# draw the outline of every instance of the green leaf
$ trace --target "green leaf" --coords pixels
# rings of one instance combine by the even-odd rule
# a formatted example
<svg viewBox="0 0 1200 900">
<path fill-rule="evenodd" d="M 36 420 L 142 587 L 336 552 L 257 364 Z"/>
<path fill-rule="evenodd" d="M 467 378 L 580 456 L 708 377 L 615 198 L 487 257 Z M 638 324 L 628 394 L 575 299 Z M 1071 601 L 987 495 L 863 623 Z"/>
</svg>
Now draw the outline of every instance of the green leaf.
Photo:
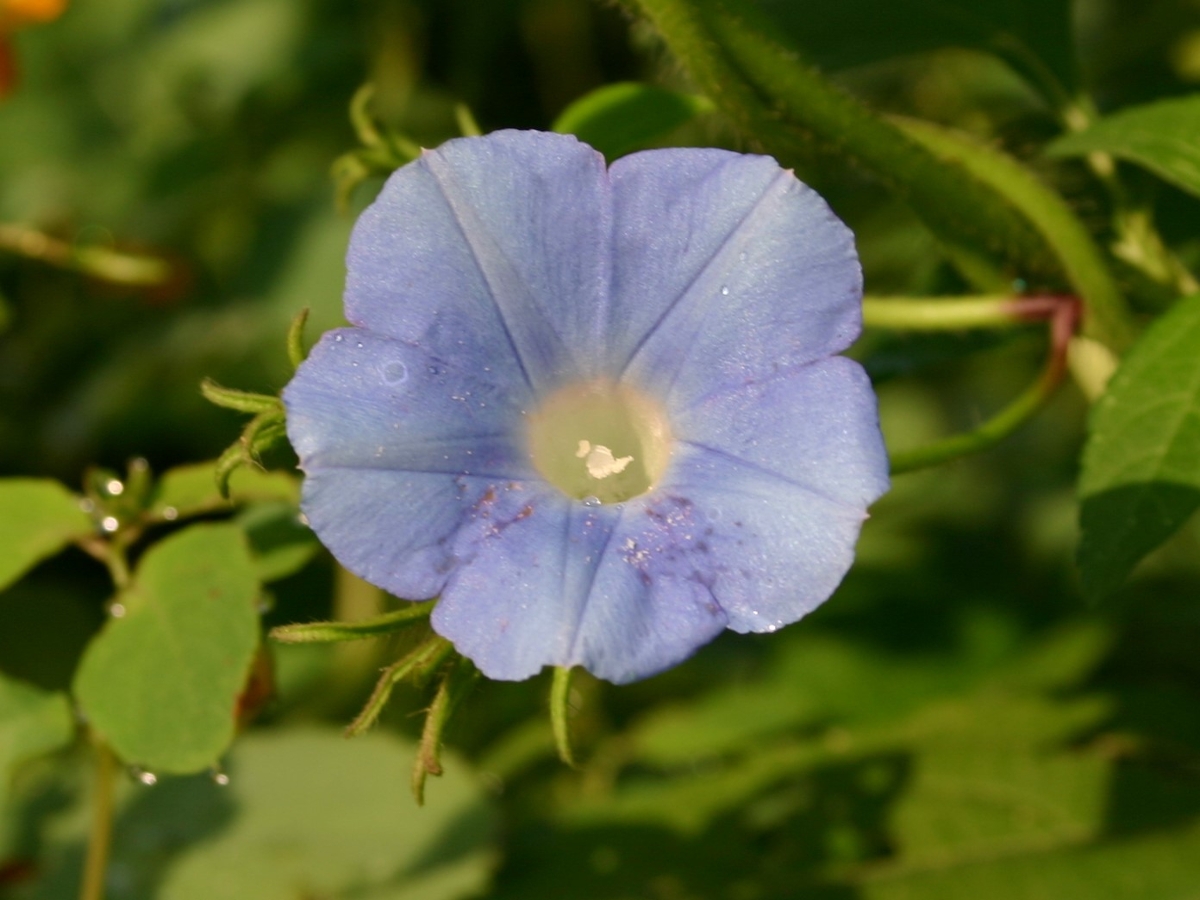
<svg viewBox="0 0 1200 900">
<path fill-rule="evenodd" d="M 1158 897 L 1125 891 L 1128 882 L 1170 886 L 1200 875 L 1200 856 L 1184 856 L 1171 863 L 1169 877 L 1138 875 L 1113 887 L 1105 852 L 1124 854 L 1133 844 L 1114 834 L 1111 796 L 1116 764 L 1092 737 L 1106 728 L 1118 706 L 1117 699 L 1083 687 L 1114 634 L 1112 628 L 1085 620 L 1058 631 L 1033 650 L 972 687 L 931 699 L 928 681 L 919 704 L 886 714 L 869 712 L 878 691 L 895 691 L 887 672 L 911 682 L 918 669 L 840 636 L 812 644 L 822 655 L 814 664 L 801 661 L 811 642 L 797 641 L 780 668 L 746 684 L 740 706 L 725 686 L 705 693 L 721 703 L 680 703 L 669 723 L 655 709 L 597 748 L 594 760 L 622 760 L 624 771 L 605 770 L 608 786 L 553 804 L 537 840 L 513 847 L 504 897 L 552 897 L 554 884 L 575 868 L 577 897 L 642 896 L 638 885 L 671 878 L 673 896 L 843 897 L 1005 897 L 1009 886 L 1003 865 L 1020 865 L 1022 897 Z M 1146 788 L 1191 793 L 1200 787 L 1197 776 L 1145 769 Z M 1195 839 L 1170 834 L 1144 845 L 1148 862 L 1196 844 Z M 973 886 L 974 891 L 905 892 L 905 885 L 939 881 Z M 1034 873 L 1042 871 L 1061 889 L 1052 894 L 1036 894 Z M 760 690 L 771 694 L 778 711 L 750 699 Z M 923 662 L 929 676 L 940 668 L 934 655 Z M 982 866 L 990 867 L 987 883 L 972 876 Z M 959 666 L 942 671 L 942 689 L 947 675 L 962 677 Z M 1072 882 L 1096 889 L 1069 890 Z M 700 750 L 689 758 L 685 742 Z M 664 737 L 674 744 L 664 756 Z"/>
<path fill-rule="evenodd" d="M 95 531 L 95 524 L 81 506 L 81 499 L 56 481 L 26 478 L 0 479 L 0 590 L 8 586 L 38 562 L 60 551 L 73 541 L 87 536 Z"/>
<path fill-rule="evenodd" d="M 1170 99 L 1125 109 L 1101 118 L 1084 131 L 1066 135 L 1049 144 L 1045 151 L 1052 156 L 1062 157 L 1083 155 L 1094 152 L 1104 152 L 1145 167 L 1170 183 L 1195 195 L 1200 195 L 1200 93 L 1181 98 Z"/>
<path fill-rule="evenodd" d="M 168 470 L 157 483 L 150 508 L 150 514 L 156 518 L 177 519 L 231 509 L 232 504 L 260 500 L 279 500 L 297 503 L 299 498 L 298 480 L 284 472 L 265 472 L 250 468 L 239 469 L 232 475 L 229 501 L 222 498 L 215 482 L 215 461 L 183 466 Z"/>
<path fill-rule="evenodd" d="M 257 580 L 242 530 L 234 524 L 203 524 L 176 533 L 147 551 L 134 575 L 132 586 L 115 599 L 123 615 L 111 619 L 87 648 L 75 678 L 74 693 L 91 724 L 126 762 L 165 772 L 194 772 L 215 764 L 234 736 L 239 696 L 258 645 Z"/>
<path fill-rule="evenodd" d="M 0 675 L 0 810 L 5 808 L 9 784 L 14 768 L 26 760 L 53 751 L 69 743 L 74 733 L 74 723 L 67 697 L 64 693 L 47 691 Z"/>
<path fill-rule="evenodd" d="M 479 896 L 486 887 L 494 858 L 494 812 L 468 766 L 450 753 L 443 776 L 429 784 L 430 805 L 418 810 L 408 791 L 406 771 L 417 749 L 412 742 L 383 731 L 348 742 L 336 729 L 308 726 L 248 732 L 230 752 L 221 785 L 208 775 L 160 778 L 152 788 L 126 777 L 118 780 L 107 900 L 295 900 L 325 898 L 332 900 L 449 900 Z M 36 836 L 37 880 L 19 885 L 13 900 L 77 900 L 90 820 L 88 781 L 90 770 L 66 765 L 45 772 L 40 784 L 24 784 L 11 812 Z"/>
<path fill-rule="evenodd" d="M 1182 300 L 1146 331 L 1124 360 L 1105 393 L 1092 409 L 1079 483 L 1081 536 L 1079 559 L 1085 592 L 1097 597 L 1118 588 L 1142 558 L 1168 538 L 1200 507 L 1200 294 Z"/>
<path fill-rule="evenodd" d="M 652 146 L 676 129 L 700 115 L 713 111 L 714 107 L 706 98 L 633 82 L 621 82 L 601 87 L 572 102 L 560 115 L 552 126 L 552 131 L 574 134 L 601 152 L 610 160 L 634 151 Z"/>
<path fill-rule="evenodd" d="M 161 900 L 210 900 L 215 897 L 291 900 L 297 897 L 362 897 L 371 900 L 452 900 L 484 889 L 491 866 L 491 816 L 477 788 L 456 761 L 448 764 L 442 778 L 429 785 L 430 804 L 418 810 L 408 792 L 406 772 L 416 748 L 395 737 L 375 732 L 348 743 L 338 732 L 291 728 L 277 733 L 247 736 L 238 746 L 229 765 L 230 791 L 238 811 L 228 828 L 203 843 L 188 849 L 163 877 Z"/>
</svg>

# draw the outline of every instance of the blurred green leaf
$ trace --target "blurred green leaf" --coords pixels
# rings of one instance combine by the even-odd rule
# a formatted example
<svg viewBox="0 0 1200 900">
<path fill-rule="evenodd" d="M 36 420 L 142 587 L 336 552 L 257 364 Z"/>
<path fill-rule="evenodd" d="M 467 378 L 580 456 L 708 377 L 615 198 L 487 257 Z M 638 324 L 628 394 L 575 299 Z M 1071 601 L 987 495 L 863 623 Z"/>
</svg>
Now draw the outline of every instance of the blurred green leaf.
<svg viewBox="0 0 1200 900">
<path fill-rule="evenodd" d="M 1077 84 L 1071 29 L 1071 4 L 1066 0 L 819 0 L 808 0 L 801 4 L 788 0 L 762 0 L 761 5 L 814 62 L 824 67 L 841 68 L 943 47 L 979 48 L 1001 57 L 1055 104 L 1066 100 Z"/>
<path fill-rule="evenodd" d="M 85 652 L 74 682 L 74 692 L 91 725 L 126 762 L 163 772 L 191 773 L 215 764 L 234 736 L 239 697 L 258 644 L 257 579 L 241 528 L 231 524 L 201 524 L 172 535 L 147 551 L 136 570 L 132 585 L 114 600 L 121 614 L 110 619 Z"/>
<path fill-rule="evenodd" d="M 1048 145 L 1045 152 L 1056 157 L 1078 156 L 1094 152 L 1105 152 L 1145 167 L 1165 180 L 1190 193 L 1200 196 L 1200 93 L 1124 109 L 1099 119 L 1084 131 L 1065 135 Z"/>
<path fill-rule="evenodd" d="M 293 900 L 298 896 L 360 897 L 372 900 L 451 900 L 476 892 L 485 886 L 491 866 L 491 818 L 478 789 L 460 765 L 451 761 L 444 776 L 429 785 L 430 803 L 418 810 L 408 791 L 407 772 L 415 748 L 390 735 L 375 733 L 348 742 L 337 732 L 293 729 L 248 737 L 239 744 L 229 763 L 230 790 L 238 811 L 226 830 L 185 852 L 164 876 L 160 900 L 210 900 L 215 897 Z"/>
<path fill-rule="evenodd" d="M 785 719 L 748 699 L 759 690 L 785 700 L 779 671 L 745 686 L 741 708 L 731 701 L 719 717 L 706 702 L 678 705 L 669 724 L 653 711 L 592 758 L 601 773 L 590 790 L 557 805 L 540 836 L 515 850 L 499 897 L 553 897 L 553 885 L 574 868 L 576 898 L 652 896 L 651 886 L 669 884 L 677 896 L 913 897 L 925 900 L 926 894 L 904 886 L 939 879 L 971 885 L 983 896 L 1006 897 L 1007 882 L 995 859 L 1097 888 L 1055 896 L 1134 897 L 1106 884 L 1105 850 L 1124 853 L 1126 838 L 1110 832 L 1114 760 L 1102 747 L 1080 739 L 1104 728 L 1116 705 L 1115 697 L 1081 688 L 1114 638 L 1111 626 L 1083 620 L 1049 635 L 1037 646 L 970 689 L 927 700 L 890 719 L 818 712 L 834 682 L 851 682 L 857 708 L 868 709 L 872 690 L 886 691 L 891 662 L 872 663 L 853 641 L 828 640 L 825 657 L 810 670 L 819 673 L 844 656 L 826 681 L 789 681 L 813 714 Z M 1166 832 L 1146 858 L 1172 854 L 1194 842 Z M 1187 872 L 1200 877 L 1200 856 L 1176 859 L 1168 885 Z M 1146 786 L 1185 788 L 1181 778 L 1148 770 Z M 751 741 L 737 719 L 763 722 Z M 1187 791 L 1200 786 L 1194 771 L 1186 777 Z M 987 883 L 971 874 L 989 864 Z M 689 744 L 703 752 L 688 759 L 684 751 Z M 665 743 L 674 745 L 670 759 L 660 752 Z M 938 689 L 929 681 L 926 697 Z"/>
<path fill-rule="evenodd" d="M 1079 483 L 1081 539 L 1079 557 L 1085 591 L 1096 597 L 1118 588 L 1142 558 L 1169 537 L 1200 507 L 1200 294 L 1182 300 L 1148 329 L 1115 373 L 1108 388 L 1092 410 Z"/>
<path fill-rule="evenodd" d="M 551 127 L 553 131 L 573 134 L 605 155 L 610 161 L 631 152 L 653 146 L 677 128 L 697 117 L 716 109 L 706 98 L 634 82 L 622 82 L 603 86 L 574 101 L 562 112 Z"/>
<path fill-rule="evenodd" d="M 215 479 L 216 461 L 179 466 L 165 472 L 155 487 L 149 513 L 157 518 L 182 518 L 230 509 L 233 504 L 262 500 L 274 500 L 287 501 L 295 505 L 299 498 L 298 480 L 284 472 L 266 472 L 248 467 L 237 470 L 230 480 L 230 500 L 221 497 Z"/>
<path fill-rule="evenodd" d="M 57 553 L 73 541 L 87 536 L 95 531 L 95 524 L 81 506 L 81 499 L 56 481 L 30 478 L 0 479 L 0 589 L 8 586 L 38 562 Z"/>
<path fill-rule="evenodd" d="M 966 896 L 980 900 L 1041 900 L 1052 897 L 1087 898 L 1091 900 L 1193 900 L 1200 873 L 1200 828 L 1193 828 L 1074 847 L 1068 846 L 1050 852 L 996 853 L 999 858 L 975 860 L 957 866 L 935 865 L 924 871 L 874 877 L 863 884 L 862 900 L 960 900 Z"/>
<path fill-rule="evenodd" d="M 417 747 L 396 735 L 380 731 L 348 742 L 337 729 L 309 726 L 249 732 L 231 750 L 219 784 L 210 774 L 162 778 L 150 788 L 133 779 L 119 779 L 106 900 L 242 900 L 297 900 L 302 897 L 377 900 L 449 900 L 478 894 L 488 882 L 494 856 L 494 813 L 467 765 L 449 753 L 443 776 L 429 785 L 430 805 L 418 810 L 407 788 L 407 771 Z M 11 812 L 34 825 L 40 846 L 36 880 L 15 886 L 12 900 L 76 900 L 90 818 L 87 770 L 75 760 L 23 783 Z"/>
<path fill-rule="evenodd" d="M 296 504 L 286 501 L 254 503 L 248 506 L 234 519 L 244 530 L 249 541 L 258 580 L 264 584 L 282 579 L 299 571 L 317 554 L 321 547 L 311 529 L 301 524 Z"/>
<path fill-rule="evenodd" d="M 5 808 L 9 786 L 14 768 L 21 762 L 57 749 L 69 743 L 74 733 L 74 723 L 67 697 L 63 693 L 46 691 L 0 675 L 0 810 Z"/>
</svg>

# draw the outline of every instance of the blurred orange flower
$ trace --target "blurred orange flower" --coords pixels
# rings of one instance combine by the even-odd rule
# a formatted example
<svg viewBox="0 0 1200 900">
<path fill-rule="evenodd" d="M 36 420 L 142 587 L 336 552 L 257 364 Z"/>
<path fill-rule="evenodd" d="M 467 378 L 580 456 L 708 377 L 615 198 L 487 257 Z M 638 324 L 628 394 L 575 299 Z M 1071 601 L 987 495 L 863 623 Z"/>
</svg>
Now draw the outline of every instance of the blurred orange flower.
<svg viewBox="0 0 1200 900">
<path fill-rule="evenodd" d="M 17 77 L 17 69 L 15 53 L 9 34 L 26 25 L 48 22 L 60 16 L 66 8 L 68 0 L 0 0 L 0 100 L 14 88 Z"/>
<path fill-rule="evenodd" d="M 0 30 L 11 31 L 25 25 L 51 21 L 61 15 L 67 4 L 67 0 L 0 0 Z"/>
</svg>

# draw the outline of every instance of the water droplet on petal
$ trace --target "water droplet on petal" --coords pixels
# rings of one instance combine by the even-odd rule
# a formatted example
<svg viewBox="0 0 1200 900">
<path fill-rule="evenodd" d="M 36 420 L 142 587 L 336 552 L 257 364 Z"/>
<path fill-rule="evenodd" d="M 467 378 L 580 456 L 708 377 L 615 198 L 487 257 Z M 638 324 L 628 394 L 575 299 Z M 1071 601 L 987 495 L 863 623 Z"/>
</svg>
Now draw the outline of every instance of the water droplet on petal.
<svg viewBox="0 0 1200 900">
<path fill-rule="evenodd" d="M 720 294 L 727 296 L 730 292 L 729 286 L 722 286 L 720 290 Z"/>
<path fill-rule="evenodd" d="M 342 342 L 343 340 L 343 335 L 339 334 L 334 337 L 335 342 Z"/>
<path fill-rule="evenodd" d="M 601 500 L 594 496 L 590 496 L 583 499 L 583 504 L 584 506 L 593 508 L 601 506 Z"/>
<path fill-rule="evenodd" d="M 391 363 L 386 366 L 383 372 L 383 376 L 385 381 L 390 384 L 400 384 L 407 380 L 408 376 L 408 370 L 405 364 L 397 361 Z"/>
<path fill-rule="evenodd" d="M 362 342 L 356 342 L 356 348 L 361 349 L 365 346 Z"/>
</svg>

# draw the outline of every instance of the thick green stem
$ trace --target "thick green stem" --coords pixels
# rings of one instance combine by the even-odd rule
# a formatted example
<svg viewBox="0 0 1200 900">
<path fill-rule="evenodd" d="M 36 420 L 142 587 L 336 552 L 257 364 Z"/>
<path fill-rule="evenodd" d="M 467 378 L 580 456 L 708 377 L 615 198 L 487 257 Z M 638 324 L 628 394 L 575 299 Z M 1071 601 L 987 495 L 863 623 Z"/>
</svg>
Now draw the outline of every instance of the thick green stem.
<svg viewBox="0 0 1200 900">
<path fill-rule="evenodd" d="M 114 806 L 114 792 L 117 762 L 111 750 L 98 738 L 94 744 L 96 759 L 95 777 L 92 801 L 92 820 L 80 893 L 80 900 L 103 900 L 106 873 L 111 842 Z"/>
<path fill-rule="evenodd" d="M 978 328 L 1006 328 L 1048 318 L 1062 301 L 1060 297 L 1019 297 L 995 295 L 964 297 L 898 298 L 865 297 L 863 301 L 864 326 L 897 330 L 938 331 L 948 330 L 953 331 Z"/>
</svg>

